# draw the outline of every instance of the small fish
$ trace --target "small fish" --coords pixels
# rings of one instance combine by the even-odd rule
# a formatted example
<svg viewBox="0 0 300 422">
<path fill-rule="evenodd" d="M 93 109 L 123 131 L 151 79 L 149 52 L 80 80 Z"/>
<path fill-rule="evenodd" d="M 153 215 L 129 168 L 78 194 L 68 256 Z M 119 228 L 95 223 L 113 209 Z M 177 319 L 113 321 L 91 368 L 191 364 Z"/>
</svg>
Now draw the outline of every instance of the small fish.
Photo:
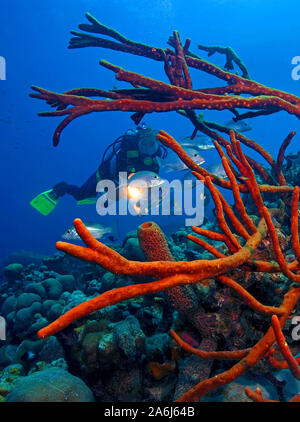
<svg viewBox="0 0 300 422">
<path fill-rule="evenodd" d="M 215 163 L 213 164 L 212 164 L 207 167 L 206 166 L 206 170 L 218 177 L 226 179 L 228 177 L 226 173 L 222 164 L 223 163 Z"/>
<path fill-rule="evenodd" d="M 166 181 L 162 179 L 156 173 L 149 171 L 140 171 L 138 172 L 129 174 L 129 177 L 125 172 L 126 178 L 124 178 L 122 173 L 119 174 L 119 186 L 117 187 L 118 199 L 126 197 L 134 202 L 139 200 L 152 188 L 161 186 Z M 113 193 L 109 189 L 106 193 L 104 190 L 100 192 L 101 194 L 102 201 L 105 199 L 115 201 L 115 190 Z"/>
<path fill-rule="evenodd" d="M 105 226 L 99 223 L 85 223 L 86 228 L 87 228 L 92 235 L 97 239 L 107 238 L 110 241 L 116 241 L 119 237 L 118 229 L 117 228 L 116 224 L 115 224 L 111 226 Z M 62 236 L 63 239 L 68 240 L 80 240 L 80 237 L 73 226 L 65 231 Z"/>
<path fill-rule="evenodd" d="M 171 151 L 168 155 L 167 159 L 162 161 L 162 168 L 164 168 L 167 173 L 174 171 L 183 171 L 189 169 L 179 157 L 178 155 L 172 152 Z M 185 151 L 190 157 L 197 165 L 201 165 L 206 162 L 205 161 L 205 160 L 196 149 L 197 148 L 192 148 L 186 147 L 188 148 L 184 148 Z"/>
<path fill-rule="evenodd" d="M 143 199 L 146 199 L 148 194 L 151 189 L 157 187 L 161 188 L 166 181 L 156 174 L 156 173 L 148 171 L 141 171 L 136 173 L 129 175 L 127 183 L 128 183 L 127 190 L 127 197 L 132 203 L 133 207 L 138 215 L 148 215 L 149 211 L 148 207 L 144 207 Z M 152 206 L 157 206 L 165 196 L 167 192 L 160 192 L 161 198 L 158 198 L 157 203 L 152 201 Z M 142 200 L 142 209 L 141 206 L 141 202 Z"/>
<path fill-rule="evenodd" d="M 246 132 L 252 130 L 252 127 L 246 122 L 242 120 L 236 122 L 233 120 L 231 120 L 223 124 L 228 127 L 229 127 L 235 131 L 241 133 Z"/>
<path fill-rule="evenodd" d="M 149 171 L 138 171 L 140 172 L 130 174 L 128 177 L 128 185 L 134 184 L 136 186 L 141 185 L 142 187 L 146 185 L 148 189 L 149 188 L 150 188 L 162 185 L 165 181 L 164 180 L 160 178 L 160 176 L 153 172 Z"/>
<path fill-rule="evenodd" d="M 180 142 L 181 146 L 185 147 L 186 148 L 193 148 L 199 150 L 197 151 L 202 151 L 214 149 L 215 147 L 211 140 L 212 139 L 207 136 L 203 135 L 196 135 L 192 140 L 190 136 L 183 138 Z"/>
</svg>

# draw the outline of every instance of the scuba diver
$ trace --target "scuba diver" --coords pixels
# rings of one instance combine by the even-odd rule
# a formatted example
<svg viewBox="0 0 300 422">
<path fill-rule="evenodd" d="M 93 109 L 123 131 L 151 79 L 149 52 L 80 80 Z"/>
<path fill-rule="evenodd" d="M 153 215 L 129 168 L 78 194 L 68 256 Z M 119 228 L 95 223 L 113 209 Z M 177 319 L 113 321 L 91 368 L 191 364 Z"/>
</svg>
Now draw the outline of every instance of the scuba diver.
<svg viewBox="0 0 300 422">
<path fill-rule="evenodd" d="M 160 169 L 160 161 L 166 158 L 167 154 L 167 150 L 158 140 L 156 136 L 158 131 L 147 127 L 144 123 L 143 125 L 134 130 L 129 129 L 125 134 L 116 139 L 113 143 L 108 146 L 104 152 L 101 163 L 98 168 L 81 187 L 63 182 L 58 183 L 51 189 L 41 193 L 29 203 L 43 215 L 47 215 L 53 211 L 59 199 L 63 196 L 67 194 L 71 195 L 80 205 L 85 204 L 91 204 L 96 202 L 96 186 L 100 180 L 108 179 L 114 181 L 117 185 L 119 172 L 126 172 L 130 174 L 136 173 L 142 171 L 149 171 L 158 174 Z"/>
</svg>

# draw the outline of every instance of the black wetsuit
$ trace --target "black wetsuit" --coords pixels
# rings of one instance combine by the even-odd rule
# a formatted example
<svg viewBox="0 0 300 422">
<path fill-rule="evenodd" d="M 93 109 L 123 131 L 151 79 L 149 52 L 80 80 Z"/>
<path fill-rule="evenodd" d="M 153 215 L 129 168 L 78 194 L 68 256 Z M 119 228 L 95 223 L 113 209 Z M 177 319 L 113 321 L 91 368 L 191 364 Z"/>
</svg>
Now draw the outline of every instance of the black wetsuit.
<svg viewBox="0 0 300 422">
<path fill-rule="evenodd" d="M 56 197 L 59 198 L 67 194 L 71 195 L 74 199 L 78 201 L 96 196 L 96 187 L 99 180 L 97 177 L 98 171 L 91 175 L 87 181 L 80 187 L 75 185 L 71 185 L 65 182 L 61 182 L 53 187 L 53 191 Z"/>
<path fill-rule="evenodd" d="M 67 194 L 71 195 L 75 200 L 79 201 L 96 196 L 96 186 L 100 180 L 109 179 L 118 182 L 118 173 L 121 171 L 132 173 L 148 170 L 159 174 L 159 163 L 156 157 L 164 157 L 164 151 L 160 145 L 155 153 L 151 155 L 141 154 L 137 145 L 137 138 L 132 136 L 124 136 L 121 147 L 115 156 L 111 155 L 101 163 L 97 171 L 93 173 L 85 183 L 80 187 L 63 182 L 58 184 L 53 187 L 53 192 L 57 198 Z M 114 158 L 116 160 L 115 169 L 113 172 L 111 168 L 111 163 Z"/>
</svg>

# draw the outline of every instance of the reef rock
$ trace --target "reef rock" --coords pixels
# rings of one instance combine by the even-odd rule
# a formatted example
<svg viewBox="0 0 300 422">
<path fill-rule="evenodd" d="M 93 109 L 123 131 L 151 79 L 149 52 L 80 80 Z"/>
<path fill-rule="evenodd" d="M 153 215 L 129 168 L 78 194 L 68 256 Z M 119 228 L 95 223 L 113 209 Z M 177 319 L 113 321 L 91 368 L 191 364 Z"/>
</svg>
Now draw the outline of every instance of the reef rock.
<svg viewBox="0 0 300 422">
<path fill-rule="evenodd" d="M 8 265 L 4 268 L 4 273 L 7 280 L 12 282 L 19 278 L 20 275 L 23 270 L 23 264 L 13 263 Z"/>
<path fill-rule="evenodd" d="M 6 402 L 93 402 L 94 398 L 91 391 L 81 379 L 70 374 L 65 370 L 58 368 L 54 368 L 52 369 L 47 369 L 19 379 L 10 393 L 6 397 Z"/>
</svg>

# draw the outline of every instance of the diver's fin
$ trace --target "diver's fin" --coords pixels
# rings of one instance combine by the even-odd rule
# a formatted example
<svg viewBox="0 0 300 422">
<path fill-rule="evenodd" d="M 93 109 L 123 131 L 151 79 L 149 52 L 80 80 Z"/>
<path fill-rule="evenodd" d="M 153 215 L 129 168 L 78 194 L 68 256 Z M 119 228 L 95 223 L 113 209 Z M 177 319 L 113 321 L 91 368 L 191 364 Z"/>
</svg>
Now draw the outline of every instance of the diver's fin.
<svg viewBox="0 0 300 422">
<path fill-rule="evenodd" d="M 77 205 L 86 205 L 95 204 L 97 202 L 97 198 L 95 197 L 89 197 L 91 198 L 87 198 L 77 201 Z"/>
<path fill-rule="evenodd" d="M 54 193 L 51 195 L 54 189 L 50 189 L 50 190 L 43 192 L 34 198 L 30 203 L 30 205 L 43 215 L 46 216 L 52 212 L 56 206 L 58 201 L 58 199 Z"/>
</svg>

